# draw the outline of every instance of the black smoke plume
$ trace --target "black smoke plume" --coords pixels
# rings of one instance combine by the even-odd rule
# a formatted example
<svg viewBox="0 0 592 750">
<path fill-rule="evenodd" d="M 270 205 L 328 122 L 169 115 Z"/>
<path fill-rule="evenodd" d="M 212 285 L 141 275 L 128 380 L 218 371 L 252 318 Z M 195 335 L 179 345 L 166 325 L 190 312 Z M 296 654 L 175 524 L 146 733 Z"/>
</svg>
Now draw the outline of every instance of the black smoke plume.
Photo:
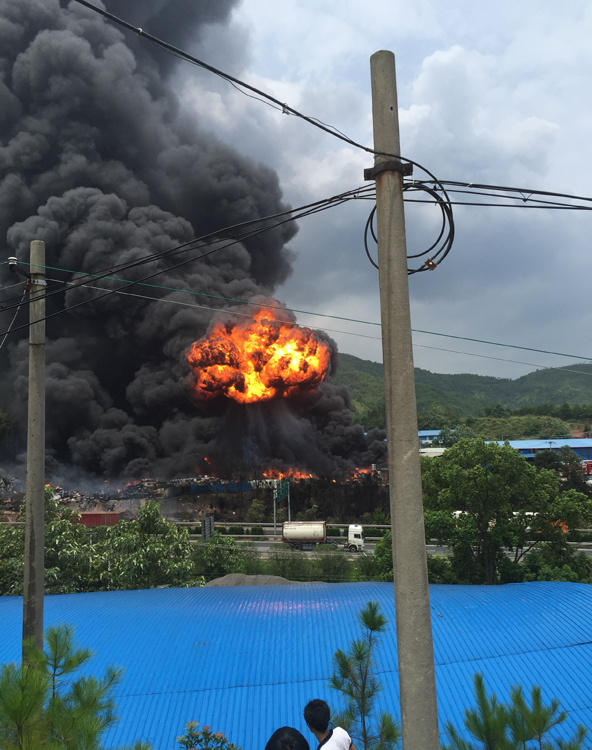
<svg viewBox="0 0 592 750">
<path fill-rule="evenodd" d="M 161 252 L 223 227 L 286 210 L 275 172 L 244 157 L 206 131 L 182 109 L 174 95 L 175 58 L 106 22 L 101 16 L 77 4 L 50 0 L 0 0 L 0 231 L 12 253 L 26 264 L 31 239 L 45 240 L 49 279 L 75 280 L 80 272 L 97 274 L 117 265 Z M 75 287 L 48 299 L 48 313 L 64 311 L 47 323 L 47 423 L 48 469 L 57 474 L 72 465 L 98 477 L 183 476 L 202 470 L 205 455 L 225 466 L 255 447 L 262 461 L 297 465 L 325 473 L 379 458 L 385 444 L 367 439 L 361 427 L 350 424 L 348 392 L 328 382 L 297 401 L 254 406 L 214 405 L 207 411 L 188 400 L 182 384 L 188 372 L 183 351 L 206 332 L 215 308 L 225 308 L 223 298 L 244 299 L 271 294 L 291 273 L 289 242 L 297 230 L 289 223 L 200 259 L 212 246 L 196 246 L 185 255 L 191 262 L 175 269 L 180 256 L 156 258 L 121 275 L 128 280 L 159 271 L 150 282 L 164 288 L 132 287 L 133 296 L 114 295 L 74 308 L 100 292 Z M 102 7 L 125 14 L 128 20 L 182 47 L 197 49 L 208 24 L 224 24 L 237 0 L 130 0 L 123 4 L 107 0 Z M 22 426 L 26 424 L 27 354 L 26 331 L 12 334 L 0 352 L 0 405 Z M 0 271 L 2 288 L 16 282 L 4 265 Z M 13 311 L 0 314 L 3 331 L 9 324 Z M 20 290 L 6 289 L 1 297 L 5 302 Z M 27 322 L 23 312 L 16 324 Z"/>
</svg>

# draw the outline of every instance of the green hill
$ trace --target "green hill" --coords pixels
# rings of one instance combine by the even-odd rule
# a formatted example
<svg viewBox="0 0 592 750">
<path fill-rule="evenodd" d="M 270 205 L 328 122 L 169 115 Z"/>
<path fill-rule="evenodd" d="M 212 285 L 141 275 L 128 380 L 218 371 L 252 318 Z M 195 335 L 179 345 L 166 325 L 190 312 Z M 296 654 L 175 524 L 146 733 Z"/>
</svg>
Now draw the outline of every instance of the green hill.
<svg viewBox="0 0 592 750">
<path fill-rule="evenodd" d="M 436 406 L 457 417 L 476 417 L 482 414 L 486 408 L 499 404 L 512 411 L 530 407 L 592 404 L 592 364 L 577 364 L 561 368 L 543 369 L 530 373 L 515 380 L 470 374 L 440 374 L 417 368 L 415 374 L 418 413 L 425 412 Z M 347 385 L 352 395 L 352 411 L 354 419 L 367 428 L 384 425 L 383 364 L 361 359 L 350 354 L 339 354 L 339 369 L 333 377 L 334 383 Z"/>
</svg>

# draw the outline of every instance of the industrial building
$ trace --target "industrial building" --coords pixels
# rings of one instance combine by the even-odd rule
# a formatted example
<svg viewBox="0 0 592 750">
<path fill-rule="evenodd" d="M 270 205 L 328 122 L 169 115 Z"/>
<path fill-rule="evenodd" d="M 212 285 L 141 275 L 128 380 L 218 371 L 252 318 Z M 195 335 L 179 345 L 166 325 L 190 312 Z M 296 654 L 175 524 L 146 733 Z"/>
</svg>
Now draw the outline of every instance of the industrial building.
<svg viewBox="0 0 592 750">
<path fill-rule="evenodd" d="M 100 592 L 45 597 L 45 624 L 67 623 L 75 625 L 78 642 L 96 652 L 89 671 L 99 675 L 109 663 L 125 667 L 125 677 L 116 694 L 121 721 L 105 740 L 105 748 L 140 740 L 150 741 L 156 750 L 172 750 L 187 721 L 195 720 L 225 734 L 245 750 L 261 749 L 275 728 L 291 724 L 307 735 L 301 708 L 312 698 L 321 697 L 337 708 L 340 696 L 327 687 L 334 651 L 345 648 L 360 633 L 356 615 L 368 601 L 378 601 L 390 622 L 379 649 L 377 663 L 383 687 L 378 706 L 398 715 L 398 690 L 393 587 L 390 583 L 311 584 L 247 586 Z M 430 586 L 440 723 L 450 720 L 461 729 L 464 708 L 473 705 L 472 675 L 483 672 L 488 690 L 507 700 L 513 684 L 541 685 L 545 702 L 557 697 L 570 718 L 557 732 L 569 736 L 578 722 L 592 727 L 589 676 L 592 672 L 592 586 L 557 581 L 493 586 Z M 20 659 L 22 598 L 4 597 L 0 599 L 0 663 Z"/>
</svg>

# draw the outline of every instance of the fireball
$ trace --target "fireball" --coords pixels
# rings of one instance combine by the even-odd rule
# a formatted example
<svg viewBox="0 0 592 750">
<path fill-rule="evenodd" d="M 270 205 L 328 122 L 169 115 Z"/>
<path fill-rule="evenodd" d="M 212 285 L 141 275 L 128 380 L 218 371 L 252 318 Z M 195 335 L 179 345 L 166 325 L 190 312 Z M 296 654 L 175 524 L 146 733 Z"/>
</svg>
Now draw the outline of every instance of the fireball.
<svg viewBox="0 0 592 750">
<path fill-rule="evenodd" d="M 297 326 L 290 314 L 283 307 L 260 307 L 251 317 L 216 322 L 207 336 L 192 344 L 185 355 L 195 378 L 194 392 L 197 399 L 203 401 L 222 395 L 241 403 L 252 403 L 282 397 L 291 397 L 302 391 L 315 389 L 324 379 L 328 371 L 331 353 L 330 347 L 309 329 Z M 276 306 L 276 301 L 265 301 Z"/>
</svg>

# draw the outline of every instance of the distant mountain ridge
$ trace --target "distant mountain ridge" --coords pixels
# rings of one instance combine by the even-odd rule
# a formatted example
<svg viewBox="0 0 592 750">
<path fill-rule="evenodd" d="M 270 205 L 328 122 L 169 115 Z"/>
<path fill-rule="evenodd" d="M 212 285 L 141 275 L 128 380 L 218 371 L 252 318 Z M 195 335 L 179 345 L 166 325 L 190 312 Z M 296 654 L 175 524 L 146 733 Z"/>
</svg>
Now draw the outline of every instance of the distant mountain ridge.
<svg viewBox="0 0 592 750">
<path fill-rule="evenodd" d="M 546 404 L 592 404 L 592 364 L 580 363 L 561 368 L 543 369 L 528 374 L 514 380 L 510 379 L 470 374 L 440 374 L 415 367 L 415 377 L 418 412 L 435 404 L 445 407 L 458 407 L 461 416 L 479 416 L 485 408 L 499 403 L 509 409 Z M 338 372 L 333 376 L 334 383 L 348 385 L 352 396 L 352 411 L 355 420 L 364 424 L 368 417 L 384 406 L 383 365 L 340 352 Z"/>
</svg>

